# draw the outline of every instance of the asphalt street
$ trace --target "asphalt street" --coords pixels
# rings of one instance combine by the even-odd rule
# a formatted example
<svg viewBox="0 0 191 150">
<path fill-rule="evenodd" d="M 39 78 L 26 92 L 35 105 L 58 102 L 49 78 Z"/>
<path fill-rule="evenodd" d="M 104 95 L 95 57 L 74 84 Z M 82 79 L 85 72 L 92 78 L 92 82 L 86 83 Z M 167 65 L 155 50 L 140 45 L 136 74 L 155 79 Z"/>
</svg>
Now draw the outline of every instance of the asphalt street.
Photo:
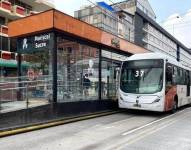
<svg viewBox="0 0 191 150">
<path fill-rule="evenodd" d="M 119 150 L 173 150 L 191 150 L 191 108 L 187 107 L 178 111 L 177 113 L 173 114 L 163 114 L 150 112 L 136 111 L 127 111 L 122 113 L 86 120 L 77 122 L 54 127 L 45 129 L 12 136 L 3 138 L 0 139 L 0 150 Z"/>
</svg>

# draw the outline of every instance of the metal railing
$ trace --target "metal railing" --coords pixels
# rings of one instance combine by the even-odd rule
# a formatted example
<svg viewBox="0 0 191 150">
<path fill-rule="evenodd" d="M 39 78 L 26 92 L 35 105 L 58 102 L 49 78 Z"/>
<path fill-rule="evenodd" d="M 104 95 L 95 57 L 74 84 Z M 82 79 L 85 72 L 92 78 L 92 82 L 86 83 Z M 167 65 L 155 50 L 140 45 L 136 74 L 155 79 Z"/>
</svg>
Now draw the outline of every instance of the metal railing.
<svg viewBox="0 0 191 150">
<path fill-rule="evenodd" d="M 19 77 L 7 78 L 6 81 L 0 81 L 0 113 L 1 113 L 18 110 L 23 109 L 27 109 L 33 107 L 35 107 L 52 103 L 53 90 L 52 89 L 52 77 L 50 76 L 44 76 L 42 77 L 32 81 L 26 80 L 27 77 Z M 99 91 L 99 82 L 95 80 L 96 81 L 91 81 L 89 85 L 80 80 L 63 80 L 59 79 L 57 82 L 57 102 L 60 103 L 80 101 L 91 100 L 96 100 L 98 99 Z M 108 83 L 102 82 L 102 92 L 101 94 L 104 99 L 110 98 L 112 97 L 116 97 L 117 87 L 117 83 Z"/>
<path fill-rule="evenodd" d="M 4 112 L 11 111 L 19 109 L 27 109 L 30 107 L 47 104 L 49 103 L 48 95 L 51 94 L 52 84 L 52 80 L 47 78 L 43 76 L 43 79 L 42 79 L 31 81 L 26 80 L 22 81 L 21 78 L 23 79 L 25 77 L 15 78 L 7 78 L 6 81 L 0 82 L 0 112 Z"/>
</svg>

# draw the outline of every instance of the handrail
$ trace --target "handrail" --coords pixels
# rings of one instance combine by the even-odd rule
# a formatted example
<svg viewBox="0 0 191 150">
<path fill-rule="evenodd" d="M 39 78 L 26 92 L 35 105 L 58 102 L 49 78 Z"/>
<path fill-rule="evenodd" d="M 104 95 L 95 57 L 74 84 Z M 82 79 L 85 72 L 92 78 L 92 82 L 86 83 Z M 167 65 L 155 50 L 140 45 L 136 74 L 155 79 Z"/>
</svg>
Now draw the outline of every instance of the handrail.
<svg viewBox="0 0 191 150">
<path fill-rule="evenodd" d="M 14 84 L 27 83 L 31 83 L 40 82 L 44 82 L 53 81 L 51 80 L 36 80 L 32 81 L 27 81 L 13 82 L 0 82 L 0 87 L 1 85 L 10 84 Z"/>
<path fill-rule="evenodd" d="M 20 87 L 10 88 L 0 89 L 2 91 L 14 90 L 23 89 L 31 88 L 40 87 L 49 86 L 53 84 L 46 84 L 48 85 L 44 85 L 30 86 Z"/>
</svg>

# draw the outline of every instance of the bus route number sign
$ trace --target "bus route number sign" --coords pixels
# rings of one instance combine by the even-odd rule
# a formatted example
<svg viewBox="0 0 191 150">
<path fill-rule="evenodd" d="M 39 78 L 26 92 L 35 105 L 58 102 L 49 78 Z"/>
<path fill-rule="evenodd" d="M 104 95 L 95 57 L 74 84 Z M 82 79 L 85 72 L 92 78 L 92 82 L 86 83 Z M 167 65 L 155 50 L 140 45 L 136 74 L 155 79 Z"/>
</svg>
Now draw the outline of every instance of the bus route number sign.
<svg viewBox="0 0 191 150">
<path fill-rule="evenodd" d="M 136 70 L 135 73 L 135 77 L 143 77 L 144 73 L 144 70 Z"/>
</svg>

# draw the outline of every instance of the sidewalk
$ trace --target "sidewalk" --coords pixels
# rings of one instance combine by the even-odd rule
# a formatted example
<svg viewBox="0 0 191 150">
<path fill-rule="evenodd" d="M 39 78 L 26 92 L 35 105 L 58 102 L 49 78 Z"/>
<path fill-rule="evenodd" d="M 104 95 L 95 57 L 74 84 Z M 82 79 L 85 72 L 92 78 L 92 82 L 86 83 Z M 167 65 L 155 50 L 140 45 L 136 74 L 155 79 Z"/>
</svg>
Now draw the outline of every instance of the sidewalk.
<svg viewBox="0 0 191 150">
<path fill-rule="evenodd" d="M 4 113 L 20 110 L 30 108 L 39 106 L 46 105 L 49 103 L 48 100 L 41 98 L 32 98 L 31 100 L 30 98 L 27 105 L 27 101 L 18 101 L 10 102 L 2 103 L 0 106 L 0 113 Z"/>
</svg>

